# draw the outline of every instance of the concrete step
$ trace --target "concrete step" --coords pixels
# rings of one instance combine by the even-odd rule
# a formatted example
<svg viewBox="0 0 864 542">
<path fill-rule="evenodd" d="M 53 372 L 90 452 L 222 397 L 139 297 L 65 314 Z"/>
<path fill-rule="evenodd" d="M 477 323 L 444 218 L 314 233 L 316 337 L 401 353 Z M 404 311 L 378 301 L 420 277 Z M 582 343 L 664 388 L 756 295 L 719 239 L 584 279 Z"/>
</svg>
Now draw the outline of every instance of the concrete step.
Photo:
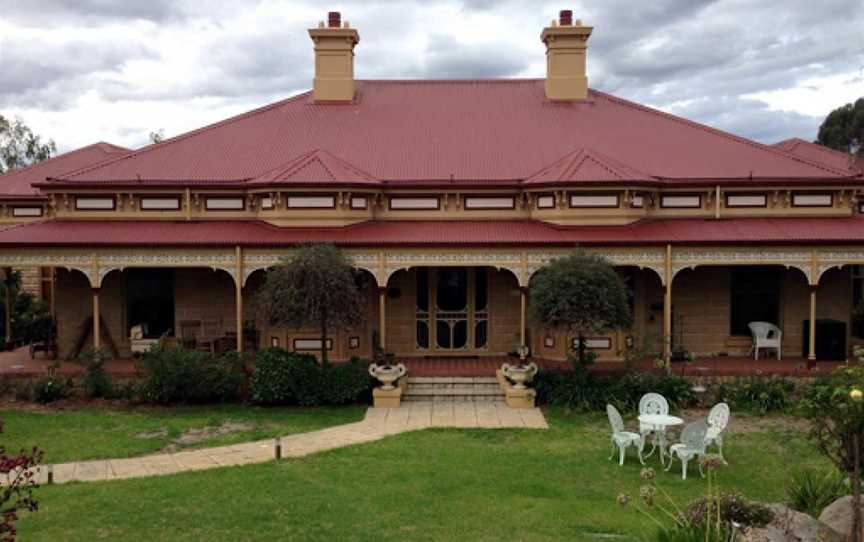
<svg viewBox="0 0 864 542">
<path fill-rule="evenodd" d="M 496 378 L 492 377 L 409 377 L 405 379 L 402 397 L 402 401 L 415 402 L 423 401 L 440 402 L 504 402 L 505 395 Z"/>
</svg>

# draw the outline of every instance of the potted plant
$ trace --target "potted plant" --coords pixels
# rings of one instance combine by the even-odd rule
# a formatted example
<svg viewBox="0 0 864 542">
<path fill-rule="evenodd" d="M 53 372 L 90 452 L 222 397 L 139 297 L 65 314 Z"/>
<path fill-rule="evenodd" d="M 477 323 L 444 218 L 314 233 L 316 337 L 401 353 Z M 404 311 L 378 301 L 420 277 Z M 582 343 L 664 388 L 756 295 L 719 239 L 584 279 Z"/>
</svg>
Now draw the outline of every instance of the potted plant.
<svg viewBox="0 0 864 542">
<path fill-rule="evenodd" d="M 397 380 L 406 374 L 407 370 L 403 363 L 393 364 L 395 357 L 393 353 L 388 353 L 381 347 L 378 332 L 373 330 L 372 342 L 373 356 L 373 362 L 369 366 L 369 374 L 382 383 L 382 389 L 388 391 L 393 390 Z"/>
<path fill-rule="evenodd" d="M 527 358 L 531 350 L 525 345 L 521 345 L 517 350 L 519 357 L 519 363 L 514 365 L 504 363 L 501 368 L 502 372 L 506 378 L 514 383 L 514 387 L 518 389 L 522 389 L 526 388 L 526 383 L 530 382 L 538 372 L 538 368 L 535 362 L 527 362 Z"/>
</svg>

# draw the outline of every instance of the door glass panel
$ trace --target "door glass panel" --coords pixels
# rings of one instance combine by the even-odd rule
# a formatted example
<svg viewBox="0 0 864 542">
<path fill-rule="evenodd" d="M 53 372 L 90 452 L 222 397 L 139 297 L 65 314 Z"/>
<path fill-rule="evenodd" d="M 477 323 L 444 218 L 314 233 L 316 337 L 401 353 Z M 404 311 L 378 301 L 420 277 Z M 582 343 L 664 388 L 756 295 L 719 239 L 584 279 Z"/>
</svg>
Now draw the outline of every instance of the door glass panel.
<svg viewBox="0 0 864 542">
<path fill-rule="evenodd" d="M 465 310 L 467 305 L 467 268 L 438 268 L 437 301 L 437 309 L 445 311 L 454 311 Z"/>
<path fill-rule="evenodd" d="M 419 268 L 416 273 L 416 302 L 418 311 L 429 311 L 429 277 L 428 268 Z"/>
<path fill-rule="evenodd" d="M 487 268 L 476 268 L 475 273 L 475 311 L 484 311 L 487 309 L 488 299 L 487 272 Z"/>
<path fill-rule="evenodd" d="M 467 347 L 467 319 L 454 322 L 453 327 L 453 343 L 452 348 L 457 349 Z"/>
<path fill-rule="evenodd" d="M 416 323 L 416 336 L 417 347 L 423 349 L 429 348 L 429 325 L 428 320 L 420 320 L 418 319 Z"/>
<path fill-rule="evenodd" d="M 484 320 L 479 321 L 475 321 L 475 348 L 483 348 L 486 346 L 488 339 L 488 321 Z"/>
<path fill-rule="evenodd" d="M 451 337 L 450 326 L 446 321 L 438 320 L 436 322 L 437 346 L 440 348 L 451 348 Z"/>
</svg>

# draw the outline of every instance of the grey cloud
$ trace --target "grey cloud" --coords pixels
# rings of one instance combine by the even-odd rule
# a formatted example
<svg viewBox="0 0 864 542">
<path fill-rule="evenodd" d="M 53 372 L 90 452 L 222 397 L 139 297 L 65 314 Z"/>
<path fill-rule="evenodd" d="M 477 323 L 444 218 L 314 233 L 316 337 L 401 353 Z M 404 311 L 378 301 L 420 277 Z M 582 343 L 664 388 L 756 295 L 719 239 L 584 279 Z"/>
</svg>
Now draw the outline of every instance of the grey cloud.
<svg viewBox="0 0 864 542">
<path fill-rule="evenodd" d="M 518 50 L 497 44 L 466 45 L 449 36 L 439 35 L 432 36 L 425 52 L 425 69 L 427 77 L 444 78 L 482 78 L 514 76 L 529 66 L 529 58 L 522 54 Z"/>
<path fill-rule="evenodd" d="M 4 18 L 17 22 L 41 26 L 54 25 L 60 23 L 126 19 L 147 20 L 161 22 L 184 17 L 184 4 L 175 0 L 125 0 L 121 1 L 111 0 L 0 0 L 0 5 Z"/>
</svg>

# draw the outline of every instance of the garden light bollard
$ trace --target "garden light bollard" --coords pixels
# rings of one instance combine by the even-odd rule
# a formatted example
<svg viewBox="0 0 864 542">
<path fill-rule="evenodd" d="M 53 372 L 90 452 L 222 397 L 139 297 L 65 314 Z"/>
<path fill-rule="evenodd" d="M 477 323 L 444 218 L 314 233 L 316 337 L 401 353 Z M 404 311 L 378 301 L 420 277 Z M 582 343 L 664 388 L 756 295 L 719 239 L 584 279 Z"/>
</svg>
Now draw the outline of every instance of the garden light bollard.
<svg viewBox="0 0 864 542">
<path fill-rule="evenodd" d="M 49 464 L 48 466 L 47 464 L 47 484 L 50 485 L 54 483 L 54 477 L 53 464 Z"/>
<path fill-rule="evenodd" d="M 281 439 L 280 437 L 276 437 L 274 440 L 274 450 L 275 460 L 281 460 L 282 456 L 282 452 Z"/>
</svg>

